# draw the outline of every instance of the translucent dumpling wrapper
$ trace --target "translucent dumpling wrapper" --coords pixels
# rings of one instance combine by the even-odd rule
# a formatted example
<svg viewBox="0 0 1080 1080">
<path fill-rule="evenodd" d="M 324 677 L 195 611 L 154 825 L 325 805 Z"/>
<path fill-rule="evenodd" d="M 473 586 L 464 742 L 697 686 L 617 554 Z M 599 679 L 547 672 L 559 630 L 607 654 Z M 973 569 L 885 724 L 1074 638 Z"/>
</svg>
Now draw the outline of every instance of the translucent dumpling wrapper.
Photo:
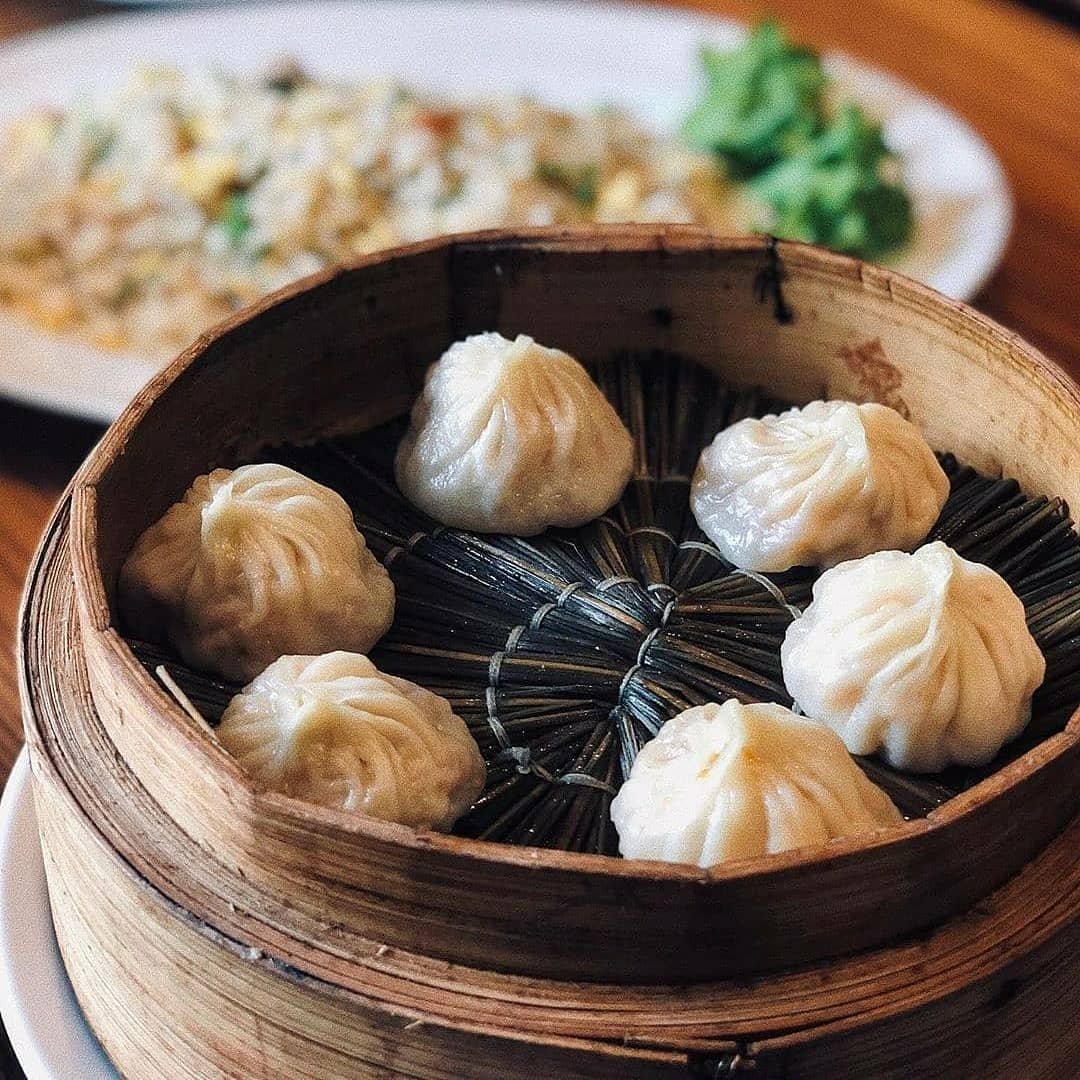
<svg viewBox="0 0 1080 1080">
<path fill-rule="evenodd" d="M 987 566 L 966 560 L 942 542 L 934 542 L 911 553 L 886 551 L 839 565 L 823 574 L 814 586 L 812 602 L 787 630 L 781 651 L 783 677 L 788 690 L 806 714 L 834 728 L 854 755 L 880 754 L 895 768 L 920 772 L 939 771 L 950 764 L 979 765 L 990 761 L 1005 743 L 1019 735 L 1030 718 L 1031 698 L 1045 676 L 1045 659 L 1027 627 L 1023 605 L 1004 579 Z"/>
<path fill-rule="evenodd" d="M 698 524 L 726 559 L 742 569 L 777 573 L 795 566 L 829 566 L 879 550 L 912 548 L 927 536 L 949 495 L 949 480 L 919 430 L 894 410 L 878 404 L 857 404 L 840 401 L 819 401 L 775 415 L 742 420 L 721 431 L 701 455 L 693 481 L 690 504 Z"/>
<path fill-rule="evenodd" d="M 567 353 L 540 345 L 524 334 L 511 341 L 496 333 L 483 333 L 456 343 L 428 370 L 423 390 L 413 409 L 410 426 L 398 450 L 394 467 L 399 488 L 413 504 L 444 525 L 477 531 L 532 536 L 551 526 L 574 527 L 598 517 L 618 500 L 632 472 L 634 454 L 632 438 L 616 412 L 582 366 Z"/>
<path fill-rule="evenodd" d="M 611 804 L 611 817 L 619 837 L 619 849 L 623 857 L 710 866 L 730 860 L 760 856 L 881 829 L 901 822 L 901 815 L 886 794 L 867 779 L 832 731 L 777 704 L 744 704 L 733 699 L 688 709 L 667 722 L 637 756 L 629 776 Z"/>
<path fill-rule="evenodd" d="M 363 655 L 339 651 L 320 656 L 284 656 L 273 663 L 228 704 L 217 731 L 217 738 L 246 771 L 266 787 L 309 802 L 422 829 L 448 830 L 481 793 L 485 782 L 485 763 L 469 730 L 445 699 L 406 680 L 383 674 Z"/>
<path fill-rule="evenodd" d="M 395 586 L 356 528 L 350 508 L 337 493 L 291 469 L 277 464 L 254 464 L 198 477 L 183 497 L 140 537 L 121 570 L 119 589 L 121 614 L 128 633 L 148 641 L 172 645 L 187 664 L 241 681 L 249 679 L 281 655 L 347 649 L 366 653 L 391 625 L 395 604 Z"/>
</svg>

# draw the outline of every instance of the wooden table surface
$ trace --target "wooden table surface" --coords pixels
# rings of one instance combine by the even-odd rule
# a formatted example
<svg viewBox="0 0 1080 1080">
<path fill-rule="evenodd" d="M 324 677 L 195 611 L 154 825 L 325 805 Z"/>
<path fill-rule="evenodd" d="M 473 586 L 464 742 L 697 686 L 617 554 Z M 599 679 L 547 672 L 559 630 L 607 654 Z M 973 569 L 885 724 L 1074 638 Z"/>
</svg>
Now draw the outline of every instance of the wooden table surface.
<svg viewBox="0 0 1080 1080">
<path fill-rule="evenodd" d="M 1005 0 L 857 0 L 844 4 L 825 4 L 815 0 L 770 0 L 767 8 L 786 22 L 798 38 L 823 48 L 840 48 L 904 77 L 961 113 L 985 136 L 1003 162 L 1017 199 L 1015 229 L 1003 265 L 975 304 L 1043 349 L 1080 377 L 1080 35 Z M 100 432 L 96 427 L 0 403 L 0 658 L 0 782 L 6 776 L 22 741 L 12 645 L 21 585 L 38 536 L 59 493 Z M 0 38 L 75 16 L 96 16 L 107 8 L 55 0 L 0 0 Z M 746 18 L 756 18 L 763 5 L 742 0 L 690 0 L 687 5 Z"/>
</svg>

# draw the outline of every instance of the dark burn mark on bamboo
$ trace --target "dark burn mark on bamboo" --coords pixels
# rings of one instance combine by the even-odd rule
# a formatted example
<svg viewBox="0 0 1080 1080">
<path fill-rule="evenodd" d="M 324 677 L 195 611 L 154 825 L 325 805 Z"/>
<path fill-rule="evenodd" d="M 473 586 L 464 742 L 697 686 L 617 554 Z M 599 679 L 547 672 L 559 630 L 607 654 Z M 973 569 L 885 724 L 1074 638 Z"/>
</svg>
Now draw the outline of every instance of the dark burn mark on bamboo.
<svg viewBox="0 0 1080 1080">
<path fill-rule="evenodd" d="M 700 451 L 719 429 L 747 416 L 777 411 L 787 404 L 757 391 L 726 390 L 701 368 L 662 352 L 618 356 L 592 370 L 596 381 L 627 422 L 635 441 L 638 467 L 622 498 L 605 516 L 577 530 L 552 530 L 538 537 L 482 536 L 441 528 L 403 500 L 393 480 L 393 456 L 407 421 L 403 418 L 358 437 L 275 451 L 274 457 L 336 490 L 349 502 L 370 546 L 389 567 L 399 595 L 394 626 L 372 655 L 377 665 L 446 697 L 470 727 L 489 765 L 488 786 L 457 831 L 495 841 L 612 854 L 617 845 L 608 814 L 611 796 L 640 750 L 672 716 L 687 707 L 725 698 L 791 704 L 780 673 L 779 648 L 791 616 L 761 584 L 733 571 L 699 530 L 689 508 L 688 487 Z M 1035 697 L 1032 721 L 1022 736 L 983 769 L 954 768 L 933 777 L 905 775 L 874 759 L 855 759 L 908 817 L 921 817 L 1063 727 L 1076 704 L 1080 667 L 1080 543 L 1061 499 L 1028 498 L 1013 480 L 985 477 L 944 454 L 952 492 L 929 538 L 945 540 L 968 558 L 988 563 L 1006 578 L 1025 604 L 1030 629 L 1047 659 L 1047 678 Z M 191 670 L 161 649 L 135 641 L 131 646 L 151 673 L 160 662 L 212 724 L 238 688 Z M 772 577 L 788 603 L 803 608 L 810 598 L 814 573 L 799 570 Z M 602 788 L 551 782 L 570 773 L 590 776 Z M 513 753 L 508 753 L 488 715 L 491 707 Z"/>
<path fill-rule="evenodd" d="M 766 252 L 766 264 L 757 274 L 754 281 L 755 294 L 759 303 L 772 302 L 774 318 L 778 323 L 786 325 L 794 321 L 794 312 L 787 303 L 783 293 L 783 281 L 786 276 L 778 249 L 778 238 L 769 235 Z"/>
</svg>

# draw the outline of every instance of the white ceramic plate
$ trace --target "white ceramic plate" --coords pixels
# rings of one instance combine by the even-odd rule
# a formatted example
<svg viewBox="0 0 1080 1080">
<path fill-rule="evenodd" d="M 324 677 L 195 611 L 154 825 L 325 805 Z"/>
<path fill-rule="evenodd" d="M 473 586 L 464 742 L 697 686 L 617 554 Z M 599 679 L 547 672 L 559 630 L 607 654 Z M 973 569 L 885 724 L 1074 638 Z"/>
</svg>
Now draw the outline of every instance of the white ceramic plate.
<svg viewBox="0 0 1080 1080">
<path fill-rule="evenodd" d="M 120 1080 L 86 1023 L 67 976 L 52 925 L 42 854 L 37 831 L 26 751 L 21 752 L 0 800 L 0 1013 L 17 1056 L 29 1080 Z"/>
<path fill-rule="evenodd" d="M 183 66 L 216 65 L 234 71 L 257 70 L 282 53 L 292 55 L 317 74 L 395 76 L 421 88 L 459 97 L 482 93 L 530 92 L 548 103 L 578 109 L 609 101 L 625 107 L 658 130 L 674 131 L 699 89 L 698 50 L 703 41 L 730 48 L 745 31 L 738 23 L 668 9 L 587 3 L 516 3 L 497 0 L 362 0 L 350 4 L 290 2 L 117 15 L 32 34 L 0 47 L 0 124 L 36 104 L 65 104 L 86 90 L 113 86 L 138 62 L 164 61 Z M 884 119 L 888 141 L 903 157 L 907 182 L 916 202 L 916 241 L 894 266 L 951 296 L 970 299 L 992 273 L 1003 253 L 1011 222 L 1011 201 L 1002 169 L 987 146 L 961 119 L 934 100 L 888 76 L 833 55 L 828 66 L 856 98 Z M 108 422 L 154 371 L 147 361 L 84 347 L 0 315 L 0 393 L 43 407 Z"/>
</svg>

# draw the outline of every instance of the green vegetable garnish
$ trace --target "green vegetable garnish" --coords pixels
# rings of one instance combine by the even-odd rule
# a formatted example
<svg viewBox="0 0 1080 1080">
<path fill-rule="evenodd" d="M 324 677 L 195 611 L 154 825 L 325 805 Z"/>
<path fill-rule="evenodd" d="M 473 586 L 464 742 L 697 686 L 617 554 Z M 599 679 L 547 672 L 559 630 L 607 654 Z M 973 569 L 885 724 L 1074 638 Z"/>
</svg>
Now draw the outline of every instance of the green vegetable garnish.
<svg viewBox="0 0 1080 1080">
<path fill-rule="evenodd" d="M 904 189 L 884 179 L 881 168 L 889 157 L 879 125 L 868 119 L 856 105 L 844 105 L 834 120 L 821 133 L 786 160 L 759 174 L 750 184 L 751 190 L 776 213 L 770 229 L 785 237 L 824 245 L 833 249 L 874 259 L 901 245 L 910 235 L 912 227 L 911 203 Z"/>
<path fill-rule="evenodd" d="M 109 301 L 112 308 L 117 311 L 122 308 L 138 294 L 139 281 L 133 276 L 125 275 L 120 282 Z"/>
<path fill-rule="evenodd" d="M 87 128 L 88 141 L 89 145 L 85 164 L 88 169 L 92 168 L 108 157 L 114 147 L 116 139 L 115 132 L 95 124 Z"/>
<path fill-rule="evenodd" d="M 766 21 L 753 30 L 743 47 L 727 53 L 706 46 L 700 55 L 708 82 L 703 100 L 685 121 L 684 136 L 691 145 L 722 155 L 733 174 L 742 178 L 774 163 L 802 145 L 820 126 L 820 101 L 825 82 L 819 59 L 812 51 L 792 46 L 776 22 Z"/>
<path fill-rule="evenodd" d="M 571 196 L 577 204 L 586 209 L 592 208 L 596 203 L 599 180 L 599 171 L 596 165 L 587 165 L 577 168 L 569 167 L 555 161 L 543 160 L 538 163 L 536 170 L 536 178 L 563 190 Z"/>
<path fill-rule="evenodd" d="M 231 245 L 238 248 L 252 225 L 248 209 L 247 193 L 243 191 L 233 191 L 226 196 L 220 222 Z"/>
<path fill-rule="evenodd" d="M 286 97 L 294 93 L 304 82 L 303 76 L 298 73 L 288 72 L 273 77 L 267 80 L 266 87 L 279 94 Z"/>
<path fill-rule="evenodd" d="M 435 205 L 439 208 L 444 208 L 452 204 L 462 195 L 464 188 L 464 178 L 460 175 L 454 175 L 448 179 L 446 190 L 436 198 Z"/>
<path fill-rule="evenodd" d="M 767 21 L 755 28 L 741 48 L 725 53 L 706 48 L 701 54 L 707 82 L 704 97 L 685 122 L 683 135 L 691 145 L 717 154 L 733 178 L 748 181 L 751 191 L 774 212 L 768 229 L 778 236 L 822 244 L 841 251 L 872 258 L 887 254 L 910 238 L 912 223 L 910 200 L 902 187 L 885 179 L 882 168 L 890 156 L 881 136 L 881 129 L 855 105 L 847 104 L 833 117 L 826 112 L 823 99 L 826 79 L 817 54 L 791 44 L 776 22 Z"/>
</svg>

